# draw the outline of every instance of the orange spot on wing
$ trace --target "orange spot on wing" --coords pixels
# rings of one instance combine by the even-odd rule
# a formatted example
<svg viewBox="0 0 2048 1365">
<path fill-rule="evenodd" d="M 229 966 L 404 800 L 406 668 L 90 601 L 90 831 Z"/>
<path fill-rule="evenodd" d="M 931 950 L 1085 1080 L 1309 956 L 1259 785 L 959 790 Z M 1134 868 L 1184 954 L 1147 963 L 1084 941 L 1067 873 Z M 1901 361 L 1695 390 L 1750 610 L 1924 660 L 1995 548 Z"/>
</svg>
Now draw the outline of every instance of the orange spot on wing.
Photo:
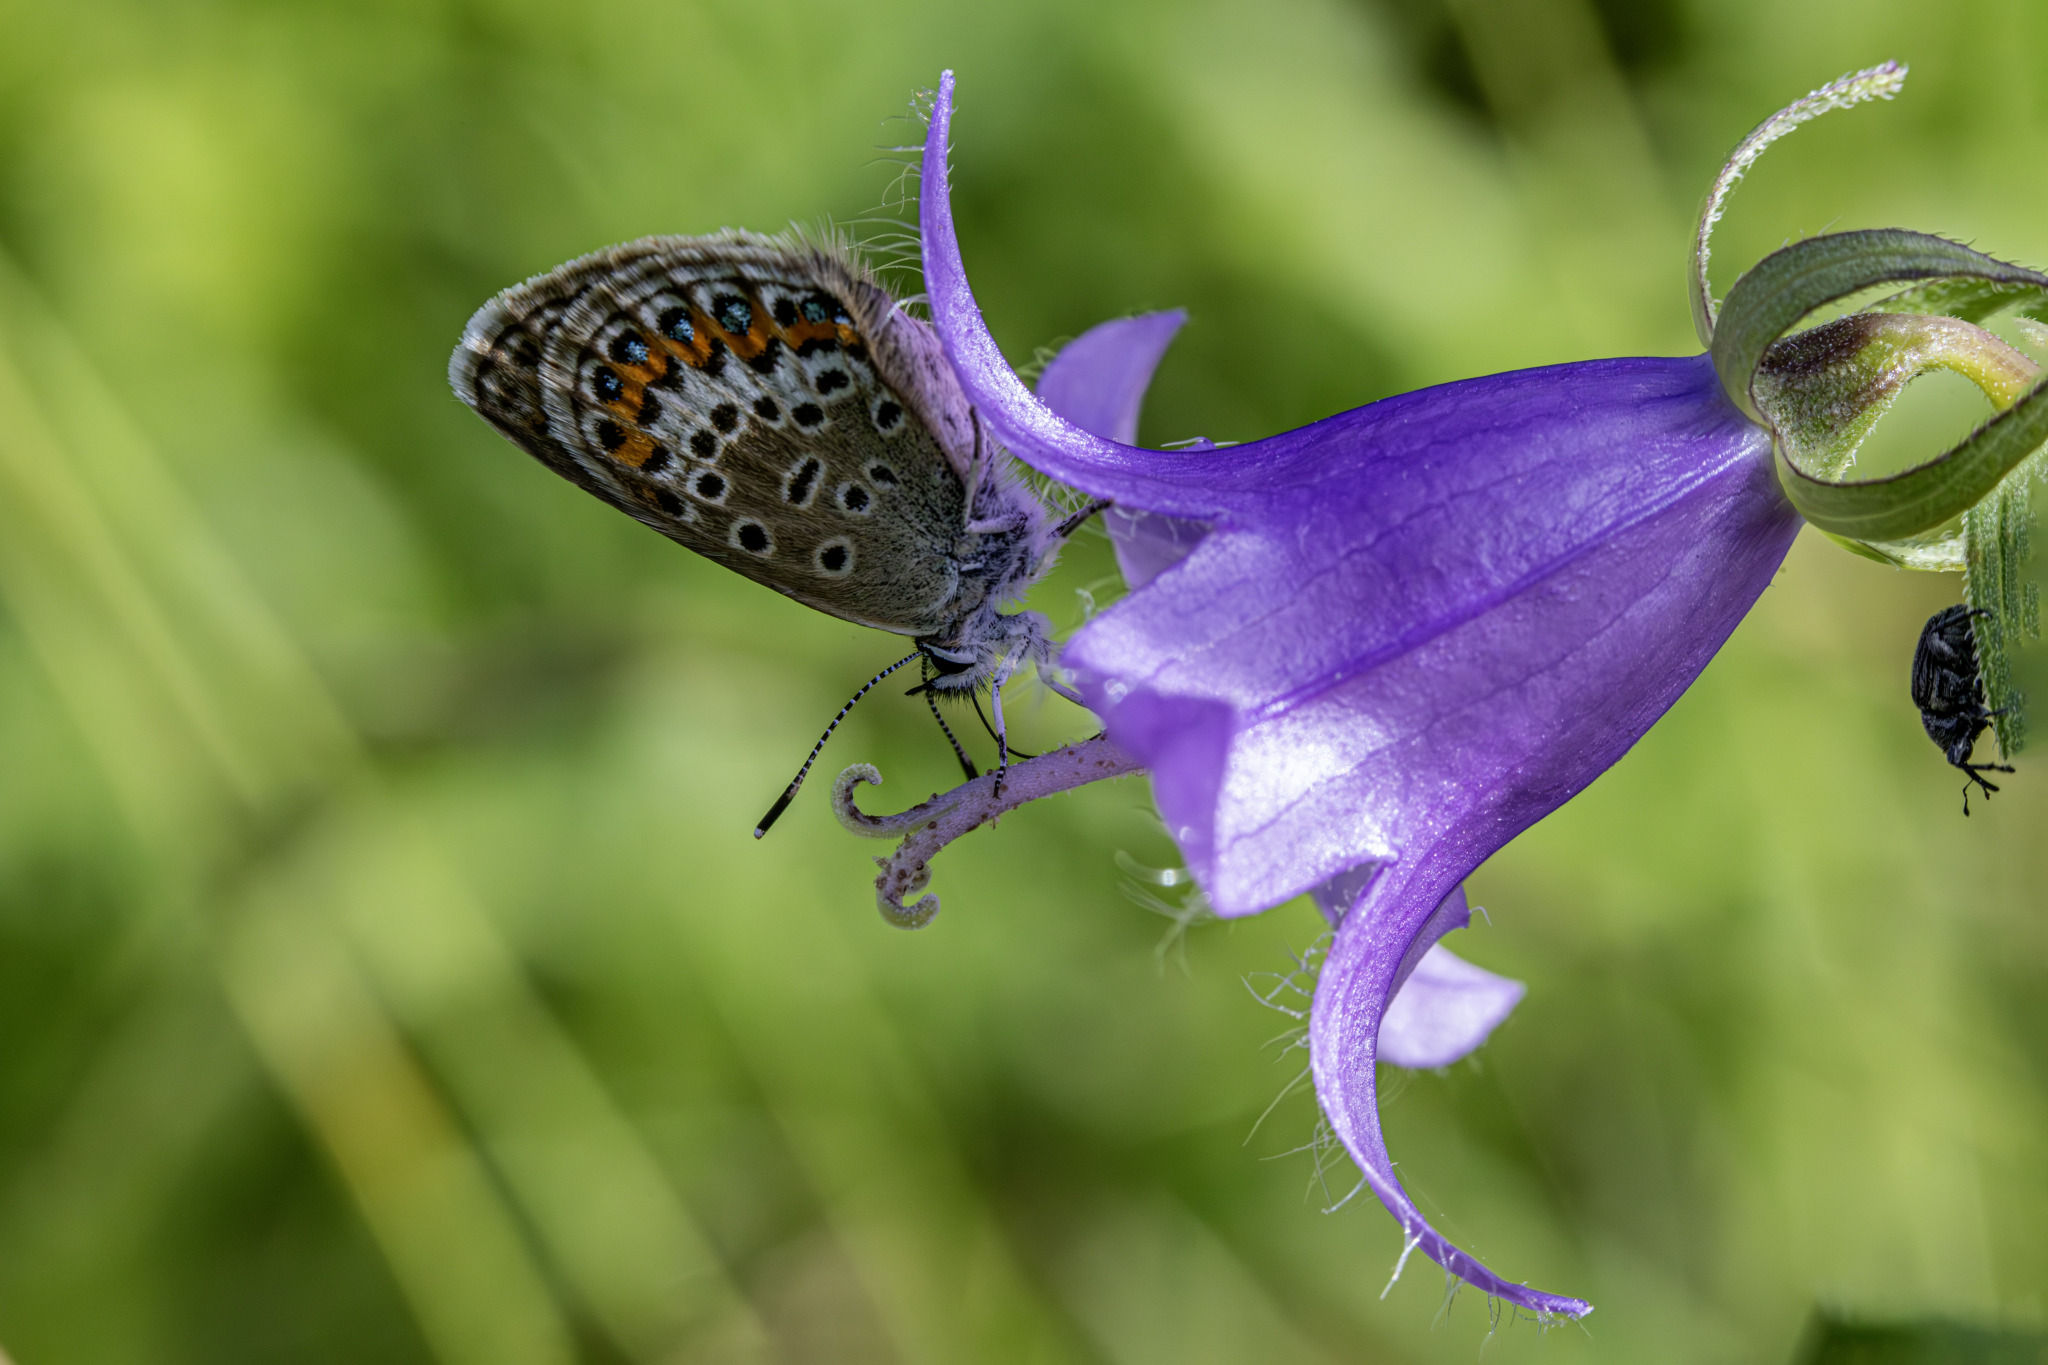
<svg viewBox="0 0 2048 1365">
<path fill-rule="evenodd" d="M 633 429 L 624 444 L 613 454 L 613 458 L 637 470 L 646 465 L 651 457 L 657 443 L 652 435 L 642 430 Z"/>
</svg>

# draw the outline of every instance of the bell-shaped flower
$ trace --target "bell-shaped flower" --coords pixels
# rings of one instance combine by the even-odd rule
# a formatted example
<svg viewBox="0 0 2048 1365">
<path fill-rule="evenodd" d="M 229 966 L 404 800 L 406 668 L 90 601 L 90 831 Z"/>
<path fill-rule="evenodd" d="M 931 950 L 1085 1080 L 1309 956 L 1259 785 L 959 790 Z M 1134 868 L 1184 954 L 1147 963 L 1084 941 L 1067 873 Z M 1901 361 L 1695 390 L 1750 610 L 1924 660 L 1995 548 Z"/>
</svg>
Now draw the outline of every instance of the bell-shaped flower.
<svg viewBox="0 0 2048 1365">
<path fill-rule="evenodd" d="M 946 159 L 953 79 L 942 79 L 926 145 L 920 207 L 926 290 L 934 323 L 970 403 L 1017 459 L 1100 501 L 1132 592 L 1073 636 L 1060 660 L 1107 735 L 1022 764 L 891 820 L 860 815 L 851 793 L 873 770 L 849 769 L 837 792 L 842 820 L 870 834 L 909 836 L 879 882 L 885 911 L 914 924 L 937 909 L 933 897 L 903 908 L 944 841 L 1031 797 L 1142 767 L 1183 858 L 1218 915 L 1244 916 L 1310 893 L 1336 928 L 1310 1006 L 1311 1072 L 1324 1115 L 1408 1240 L 1455 1275 L 1534 1313 L 1579 1316 L 1591 1305 L 1506 1281 L 1435 1232 L 1400 1185 L 1378 1126 L 1375 1064 L 1441 1065 L 1471 1050 L 1513 1006 L 1522 988 L 1451 957 L 1435 941 L 1467 920 L 1462 883 L 1486 858 L 1612 766 L 1685 691 L 1773 579 L 1804 519 L 1880 553 L 1918 553 L 2048 437 L 2048 407 L 2029 362 L 1961 319 L 2048 297 L 2048 279 L 1915 233 L 1850 233 L 1788 247 L 1742 278 L 1718 313 L 1705 285 L 1705 237 L 1731 184 L 1767 142 L 1821 110 L 1892 92 L 1904 72 L 1888 65 L 1821 90 L 1753 133 L 1714 188 L 1696 249 L 1696 311 L 1708 355 L 1587 361 L 1474 379 L 1398 396 L 1243 446 L 1149 450 L 1132 446 L 1141 394 L 1182 317 L 1163 313 L 1103 325 L 1067 347 L 1031 392 L 1002 357 L 973 300 L 949 212 Z M 1935 365 L 1964 370 L 2010 407 L 1954 452 L 1892 480 L 1841 483 L 1842 454 L 1908 378 Z M 1781 335 L 1819 305 L 1888 280 L 1913 285 L 1848 332 Z"/>
</svg>

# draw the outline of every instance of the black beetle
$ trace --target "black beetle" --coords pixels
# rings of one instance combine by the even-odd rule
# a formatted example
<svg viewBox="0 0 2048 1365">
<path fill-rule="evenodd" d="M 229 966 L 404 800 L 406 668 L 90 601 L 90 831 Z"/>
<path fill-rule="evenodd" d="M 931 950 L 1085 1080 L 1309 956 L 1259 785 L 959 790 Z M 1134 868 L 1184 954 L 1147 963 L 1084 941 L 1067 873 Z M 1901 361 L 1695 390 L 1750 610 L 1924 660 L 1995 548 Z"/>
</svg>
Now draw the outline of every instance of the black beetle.
<svg viewBox="0 0 2048 1365">
<path fill-rule="evenodd" d="M 1958 604 L 1933 615 L 1923 628 L 1914 656 L 1911 679 L 1912 699 L 1921 712 L 1924 730 L 1952 765 L 1966 773 L 1968 779 L 1963 790 L 1965 816 L 1969 814 L 1968 799 L 1969 783 L 1973 781 L 1988 795 L 2000 789 L 1982 776 L 1983 771 L 2013 772 L 2011 765 L 1969 761 L 1976 740 L 2000 713 L 1987 710 L 1972 620 L 1990 613 Z"/>
</svg>

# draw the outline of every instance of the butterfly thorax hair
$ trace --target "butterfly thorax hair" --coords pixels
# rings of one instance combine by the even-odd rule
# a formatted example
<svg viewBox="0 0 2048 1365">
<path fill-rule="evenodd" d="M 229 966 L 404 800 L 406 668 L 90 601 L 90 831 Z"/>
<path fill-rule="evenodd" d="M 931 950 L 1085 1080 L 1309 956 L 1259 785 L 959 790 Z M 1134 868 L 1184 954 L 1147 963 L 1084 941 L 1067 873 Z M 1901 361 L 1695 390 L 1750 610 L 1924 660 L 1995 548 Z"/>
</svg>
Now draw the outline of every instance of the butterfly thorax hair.
<svg viewBox="0 0 2048 1365">
<path fill-rule="evenodd" d="M 585 256 L 503 292 L 474 314 L 449 365 L 457 395 L 546 466 L 666 536 L 775 590 L 842 619 L 912 637 L 936 673 L 933 690 L 964 693 L 1051 657 L 1049 626 L 1038 614 L 1002 612 L 1050 566 L 1060 538 L 1051 516 L 967 403 L 934 331 L 899 305 L 845 244 L 726 231 L 707 237 L 649 237 Z"/>
</svg>

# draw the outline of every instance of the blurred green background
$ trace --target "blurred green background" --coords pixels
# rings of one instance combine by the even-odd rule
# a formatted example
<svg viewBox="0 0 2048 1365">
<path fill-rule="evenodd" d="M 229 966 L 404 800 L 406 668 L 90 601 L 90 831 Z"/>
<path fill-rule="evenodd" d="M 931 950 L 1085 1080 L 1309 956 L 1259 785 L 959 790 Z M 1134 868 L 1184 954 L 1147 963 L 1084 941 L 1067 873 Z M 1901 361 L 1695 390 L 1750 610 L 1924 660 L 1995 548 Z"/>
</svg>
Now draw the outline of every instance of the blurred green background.
<svg viewBox="0 0 2048 1365">
<path fill-rule="evenodd" d="M 2048 13 L 2034 0 L 1263 0 L 1259 3 L 677 3 L 16 0 L 0 10 L 0 1340 L 20 1365 L 120 1362 L 1290 1362 L 1789 1361 L 1813 1312 L 2038 1326 L 2048 1285 L 2048 791 L 2037 755 L 1969 820 L 1906 695 L 1915 632 L 1959 585 L 1856 561 L 1810 536 L 1723 656 L 1628 761 L 1474 877 L 1484 921 L 1453 946 L 1532 989 L 1488 1047 L 1447 1073 L 1389 1077 L 1389 1143 L 1423 1208 L 1502 1273 L 1597 1302 L 1583 1326 L 1498 1322 L 1419 1259 L 1384 1297 L 1400 1236 L 1369 1198 L 1323 1214 L 1304 1094 L 1246 1135 L 1301 1062 L 1239 980 L 1284 967 L 1321 927 L 1305 903 L 1184 935 L 1131 900 L 1117 857 L 1169 862 L 1141 781 L 1098 787 L 1016 814 L 944 855 L 937 923 L 906 935 L 873 913 L 868 846 L 838 830 L 816 783 L 764 844 L 748 831 L 842 697 L 902 645 L 811 613 L 694 558 L 554 479 L 458 405 L 442 376 L 463 321 L 501 286 L 636 234 L 865 218 L 892 202 L 912 94 L 957 67 L 956 192 L 967 259 L 996 332 L 1017 359 L 1112 314 L 1182 304 L 1194 317 L 1146 409 L 1145 439 L 1251 438 L 1422 383 L 1595 355 L 1690 352 L 1683 254 L 1693 205 L 1724 153 L 1757 119 L 1824 80 L 1892 56 L 1915 68 L 1904 97 L 1802 129 L 1752 174 L 1718 240 L 1718 281 L 1798 233 L 1897 223 L 2048 264 Z M 825 763 L 879 762 L 890 809 L 949 781 L 949 755 L 918 703 L 879 695 L 844 727 Z M 1082 540 L 1034 603 L 1071 626 L 1111 561 L 1101 538 Z M 1082 732 L 1086 719 L 1057 702 L 1025 716 L 1026 745 Z"/>
</svg>

